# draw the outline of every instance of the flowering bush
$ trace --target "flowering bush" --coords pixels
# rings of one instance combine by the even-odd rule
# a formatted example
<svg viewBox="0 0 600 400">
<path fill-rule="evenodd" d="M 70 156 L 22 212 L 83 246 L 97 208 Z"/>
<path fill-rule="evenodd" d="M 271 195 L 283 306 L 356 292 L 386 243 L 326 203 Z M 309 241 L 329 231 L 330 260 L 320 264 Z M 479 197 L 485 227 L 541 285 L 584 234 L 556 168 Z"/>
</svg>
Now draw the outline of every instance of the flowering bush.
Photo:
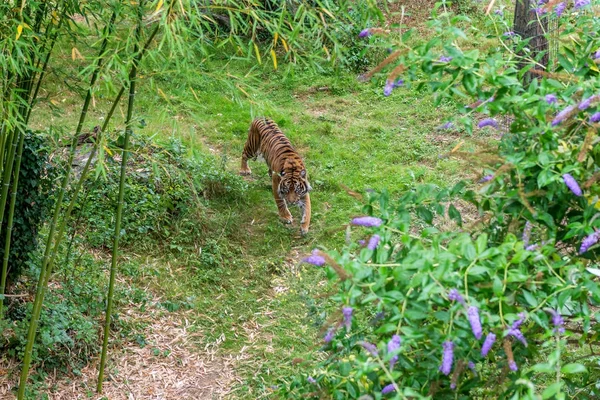
<svg viewBox="0 0 600 400">
<path fill-rule="evenodd" d="M 378 67 L 361 77 L 364 81 L 385 68 L 390 68 L 383 94 L 390 95 L 399 76 L 405 84 L 431 88 L 439 102 L 451 100 L 457 107 L 457 115 L 441 127 L 448 129 L 461 124 L 468 131 L 499 128 L 499 116 L 512 121 L 493 151 L 476 154 L 450 153 L 476 161 L 482 178 L 475 182 L 460 181 L 452 189 L 423 185 L 394 200 L 385 193 L 370 193 L 364 210 L 369 216 L 352 219 L 350 230 L 368 234 L 369 239 L 358 244 L 350 240 L 340 251 L 316 251 L 304 261 L 324 268 L 330 281 L 338 282 L 339 291 L 331 299 L 340 306 L 324 328 L 323 349 L 329 356 L 310 373 L 283 381 L 281 391 L 286 397 L 345 398 L 555 398 L 599 396 L 597 356 L 582 350 L 584 344 L 591 349 L 599 330 L 595 310 L 600 300 L 599 270 L 595 260 L 600 224 L 600 155 L 597 145 L 600 98 L 600 20 L 592 14 L 590 1 L 570 3 L 551 1 L 538 3 L 533 11 L 541 18 L 558 19 L 560 45 L 555 70 L 550 73 L 527 47 L 529 42 L 508 29 L 503 11 L 489 13 L 485 39 L 496 38 L 498 46 L 484 50 L 468 48 L 469 43 L 479 43 L 484 37 L 469 37 L 458 27 L 466 18 L 448 13 L 443 2 L 435 8 L 432 24 L 436 37 L 418 46 L 408 45 L 410 30 L 395 42 L 396 50 Z M 478 211 L 479 220 L 471 226 L 463 226 L 463 214 L 456 205 L 468 202 Z M 447 217 L 455 221 L 455 229 L 441 229 L 437 222 Z M 388 33 L 375 27 L 362 35 L 364 40 Z M 522 83 L 525 72 L 533 76 L 527 84 Z"/>
</svg>

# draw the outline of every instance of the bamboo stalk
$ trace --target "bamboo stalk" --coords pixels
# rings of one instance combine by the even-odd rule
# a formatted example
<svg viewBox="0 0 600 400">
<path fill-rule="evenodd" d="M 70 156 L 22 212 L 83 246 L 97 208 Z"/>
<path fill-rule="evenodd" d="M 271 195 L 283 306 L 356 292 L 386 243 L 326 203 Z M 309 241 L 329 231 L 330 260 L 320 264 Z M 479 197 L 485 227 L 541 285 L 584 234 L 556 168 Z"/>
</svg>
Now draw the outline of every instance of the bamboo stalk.
<svg viewBox="0 0 600 400">
<path fill-rule="evenodd" d="M 19 95 L 22 101 L 19 107 L 17 118 L 23 119 L 22 127 L 18 127 L 19 132 L 18 137 L 18 147 L 16 150 L 16 157 L 14 160 L 14 167 L 9 157 L 3 171 L 4 178 L 9 170 L 14 168 L 13 181 L 5 241 L 4 252 L 4 256 L 0 278 L 0 294 L 4 294 L 8 272 L 8 263 L 9 259 L 15 207 L 22 156 L 22 152 L 25 138 L 25 131 L 31 112 L 31 108 L 33 101 L 36 97 L 53 48 L 57 37 L 57 33 L 55 33 L 49 50 L 45 59 L 44 65 L 39 77 L 33 98 L 29 101 L 32 89 L 33 81 L 32 71 L 33 59 L 30 59 L 30 68 L 28 73 L 29 77 L 25 81 L 24 88 L 24 92 Z M 3 222 L 9 183 L 8 181 L 4 181 L 2 193 L 0 200 L 0 227 Z M 43 18 L 46 9 L 44 4 L 38 11 L 36 25 L 35 29 L 39 32 Z M 3 301 L 0 301 L 0 319 L 3 315 Z M 58 31 L 62 22 L 62 17 L 56 30 Z M 5 145 L 1 142 L 0 147 Z"/>
<path fill-rule="evenodd" d="M 47 239 L 34 302 L 33 309 L 28 332 L 28 338 L 25 350 L 17 397 L 18 400 L 23 400 L 25 392 L 26 383 L 31 362 L 31 357 L 37 329 L 37 326 L 45 293 L 46 285 L 50 276 L 50 272 L 48 266 L 53 242 L 59 215 L 62 207 L 62 203 L 69 179 L 77 141 L 82 129 L 92 97 L 92 91 L 100 71 L 105 51 L 108 44 L 108 35 L 112 30 L 117 15 L 115 10 L 112 15 L 109 22 L 105 28 L 105 36 L 102 42 L 97 62 L 93 72 L 89 88 L 85 99 L 80 117 L 71 146 L 70 152 L 65 174 L 56 200 L 54 212 Z"/>
<path fill-rule="evenodd" d="M 93 147 L 89 157 L 83 169 L 66 211 L 62 220 L 48 264 L 48 272 L 44 282 L 44 286 L 47 286 L 61 242 L 63 238 L 65 230 L 80 191 L 86 178 L 97 149 L 101 142 L 102 134 L 107 128 L 110 120 L 124 92 L 125 88 L 123 86 L 116 97 L 101 129 L 98 134 L 96 142 Z"/>
<path fill-rule="evenodd" d="M 9 209 L 9 214 L 7 222 L 6 238 L 5 242 L 3 263 L 2 266 L 2 273 L 0 281 L 0 294 L 4 294 L 6 286 L 6 282 L 8 271 L 8 265 L 13 225 L 14 213 L 16 201 L 21 162 L 25 136 L 25 132 L 21 132 L 20 135 L 16 159 L 15 162 L 13 182 L 11 193 L 11 199 Z M 3 301 L 0 301 L 0 319 L 3 319 Z"/>
<path fill-rule="evenodd" d="M 126 166 L 129 153 L 128 149 L 130 136 L 132 131 L 131 127 L 134 103 L 137 69 L 144 53 L 158 31 L 160 25 L 158 23 L 141 51 L 137 50 L 140 39 L 142 30 L 142 13 L 143 1 L 138 5 L 139 21 L 136 30 L 136 40 L 134 50 L 135 55 L 133 60 L 133 64 L 129 76 L 129 95 L 127 113 L 125 125 L 125 134 L 120 173 L 118 201 L 117 205 L 113 244 L 107 301 L 103 339 L 97 386 L 97 393 L 102 393 L 102 389 L 107 356 L 108 343 L 113 303 L 113 299 L 114 285 L 117 269 L 118 247 L 119 243 L 122 217 L 124 193 L 125 188 Z"/>
</svg>

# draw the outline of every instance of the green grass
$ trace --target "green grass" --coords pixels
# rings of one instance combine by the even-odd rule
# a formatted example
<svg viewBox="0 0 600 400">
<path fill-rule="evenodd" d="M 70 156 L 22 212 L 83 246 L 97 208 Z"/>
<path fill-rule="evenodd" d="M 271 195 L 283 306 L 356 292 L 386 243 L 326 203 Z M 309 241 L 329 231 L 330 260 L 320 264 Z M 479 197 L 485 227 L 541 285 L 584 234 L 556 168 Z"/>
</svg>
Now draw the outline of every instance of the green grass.
<svg viewBox="0 0 600 400">
<path fill-rule="evenodd" d="M 211 275 L 215 272 L 199 269 L 195 274 L 181 269 L 174 280 L 158 277 L 166 296 L 183 299 L 193 296 L 193 306 L 200 314 L 193 326 L 205 335 L 203 345 L 224 338 L 221 349 L 225 354 L 243 354 L 237 370 L 245 383 L 234 391 L 242 397 L 267 395 L 278 378 L 307 368 L 322 356 L 317 350 L 321 342 L 319 330 L 327 300 L 315 298 L 325 291 L 322 272 L 312 267 L 297 267 L 298 257 L 318 246 L 335 249 L 344 243 L 344 226 L 352 216 L 361 214 L 361 203 L 346 193 L 340 183 L 361 194 L 367 189 L 381 190 L 386 188 L 396 195 L 423 181 L 448 186 L 464 174 L 461 162 L 450 159 L 439 160 L 438 155 L 448 151 L 459 141 L 457 136 L 437 140 L 443 135 L 435 130 L 451 110 L 434 107 L 430 95 L 410 89 L 399 88 L 388 98 L 383 97 L 380 83 L 359 84 L 351 73 L 324 75 L 301 73 L 285 78 L 270 71 L 247 83 L 255 89 L 235 100 L 229 85 L 216 83 L 201 75 L 188 75 L 189 82 L 178 82 L 169 87 L 184 109 L 176 135 L 206 151 L 209 147 L 218 154 L 228 170 L 236 173 L 251 118 L 264 115 L 273 117 L 305 159 L 312 185 L 313 216 L 311 230 L 306 238 L 299 237 L 297 221 L 292 228 L 279 224 L 265 164 L 252 162 L 253 175 L 249 178 L 246 202 L 242 205 L 216 201 L 210 205 L 217 218 L 228 221 L 227 232 L 218 245 L 228 249 L 230 257 L 225 258 L 216 278 Z M 143 97 L 142 109 L 155 110 L 176 109 L 172 102 L 151 94 Z M 167 135 L 164 123 L 147 114 L 148 131 L 160 130 Z M 288 288 L 283 294 L 276 294 L 272 287 L 280 285 Z M 310 360 L 307 365 L 294 365 L 295 358 Z M 242 76 L 245 66 L 241 64 L 236 71 Z M 170 260 L 175 264 L 184 260 Z"/>
<path fill-rule="evenodd" d="M 159 77 L 151 84 L 142 80 L 135 113 L 147 126 L 135 134 L 153 137 L 157 141 L 179 138 L 190 147 L 189 156 L 209 161 L 235 174 L 239 168 L 240 157 L 251 119 L 257 116 L 271 116 L 287 135 L 305 160 L 313 190 L 311 194 L 313 209 L 311 231 L 307 237 L 299 236 L 299 210 L 291 210 L 296 219 L 292 227 L 279 223 L 265 164 L 251 162 L 252 173 L 243 199 L 229 200 L 215 197 L 203 202 L 197 217 L 203 225 L 198 242 L 201 250 L 188 244 L 177 245 L 176 231 L 168 240 L 142 252 L 132 246 L 125 249 L 121 271 L 130 287 L 130 296 L 137 296 L 136 288 L 150 288 L 161 300 L 160 306 L 170 313 L 189 308 L 195 311 L 190 330 L 202 333 L 197 351 L 217 342 L 222 355 L 238 355 L 236 371 L 243 383 L 235 388 L 232 397 L 255 398 L 266 396 L 279 378 L 308 369 L 323 355 L 318 352 L 322 334 L 319 330 L 327 304 L 326 298 L 320 297 L 327 289 L 322 271 L 310 266 L 299 266 L 299 259 L 317 245 L 333 250 L 344 244 L 344 227 L 352 216 L 361 214 L 362 203 L 344 191 L 343 184 L 355 192 L 386 189 L 397 195 L 421 182 L 450 185 L 464 175 L 464 162 L 437 157 L 451 149 L 462 139 L 436 130 L 452 110 L 448 107 L 434 108 L 431 95 L 408 88 L 399 88 L 388 98 L 383 96 L 381 82 L 359 84 L 352 73 L 322 74 L 298 71 L 288 78 L 270 70 L 245 78 L 249 65 L 240 62 L 229 64 L 227 71 L 242 78 L 217 80 L 198 71 Z M 77 115 L 76 102 L 57 86 L 51 86 L 48 96 L 64 104 L 61 120 L 74 121 Z M 108 96 L 99 95 L 88 125 L 97 125 Z M 53 116 L 47 102 L 37 110 L 34 125 L 40 127 Z M 132 338 L 145 327 L 133 325 L 127 327 Z M 296 364 L 295 358 L 308 360 L 307 364 Z M 473 141 L 467 138 L 467 146 L 473 146 Z"/>
</svg>

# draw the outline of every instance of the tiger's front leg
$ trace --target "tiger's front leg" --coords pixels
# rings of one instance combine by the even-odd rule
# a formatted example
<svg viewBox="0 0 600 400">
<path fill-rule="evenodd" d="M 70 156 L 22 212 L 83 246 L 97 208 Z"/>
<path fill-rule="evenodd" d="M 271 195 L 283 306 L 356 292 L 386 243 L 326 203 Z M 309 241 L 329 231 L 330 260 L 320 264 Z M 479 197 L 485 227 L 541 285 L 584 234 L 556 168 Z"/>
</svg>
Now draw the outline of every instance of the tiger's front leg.
<svg viewBox="0 0 600 400">
<path fill-rule="evenodd" d="M 306 235 L 308 232 L 310 224 L 311 214 L 311 208 L 310 195 L 307 193 L 304 198 L 303 202 L 304 202 L 302 209 L 301 232 L 302 235 Z"/>
<path fill-rule="evenodd" d="M 285 223 L 290 224 L 293 222 L 293 218 L 286 204 L 285 199 L 280 196 L 278 191 L 279 185 L 281 178 L 276 174 L 272 174 L 272 190 L 275 201 L 278 209 L 279 215 L 280 220 Z"/>
</svg>

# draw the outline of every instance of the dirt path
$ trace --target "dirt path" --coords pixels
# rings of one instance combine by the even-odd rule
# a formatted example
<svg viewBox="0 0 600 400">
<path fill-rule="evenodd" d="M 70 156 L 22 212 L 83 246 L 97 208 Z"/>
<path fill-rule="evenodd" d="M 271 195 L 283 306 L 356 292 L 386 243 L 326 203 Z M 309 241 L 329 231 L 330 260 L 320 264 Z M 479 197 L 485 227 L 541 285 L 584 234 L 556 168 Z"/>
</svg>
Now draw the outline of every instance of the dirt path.
<svg viewBox="0 0 600 400">
<path fill-rule="evenodd" d="M 95 392 L 97 377 L 98 358 L 81 370 L 81 376 L 73 375 L 56 375 L 47 377 L 46 384 L 51 390 L 47 392 L 48 398 L 54 400 L 97 399 L 107 398 L 111 400 L 152 399 L 220 399 L 225 397 L 238 379 L 234 372 L 235 358 L 217 356 L 220 342 L 210 344 L 201 348 L 199 344 L 202 333 L 190 331 L 191 322 L 195 316 L 194 311 L 178 312 L 168 312 L 152 307 L 146 312 L 141 313 L 139 309 L 124 310 L 122 319 L 133 319 L 139 323 L 148 323 L 143 333 L 145 345 L 130 343 L 115 349 L 110 349 L 110 355 L 103 394 L 98 396 Z M 15 376 L 9 377 L 8 370 L 18 371 L 17 365 L 0 365 L 0 399 L 12 399 L 11 389 L 18 383 Z"/>
</svg>

